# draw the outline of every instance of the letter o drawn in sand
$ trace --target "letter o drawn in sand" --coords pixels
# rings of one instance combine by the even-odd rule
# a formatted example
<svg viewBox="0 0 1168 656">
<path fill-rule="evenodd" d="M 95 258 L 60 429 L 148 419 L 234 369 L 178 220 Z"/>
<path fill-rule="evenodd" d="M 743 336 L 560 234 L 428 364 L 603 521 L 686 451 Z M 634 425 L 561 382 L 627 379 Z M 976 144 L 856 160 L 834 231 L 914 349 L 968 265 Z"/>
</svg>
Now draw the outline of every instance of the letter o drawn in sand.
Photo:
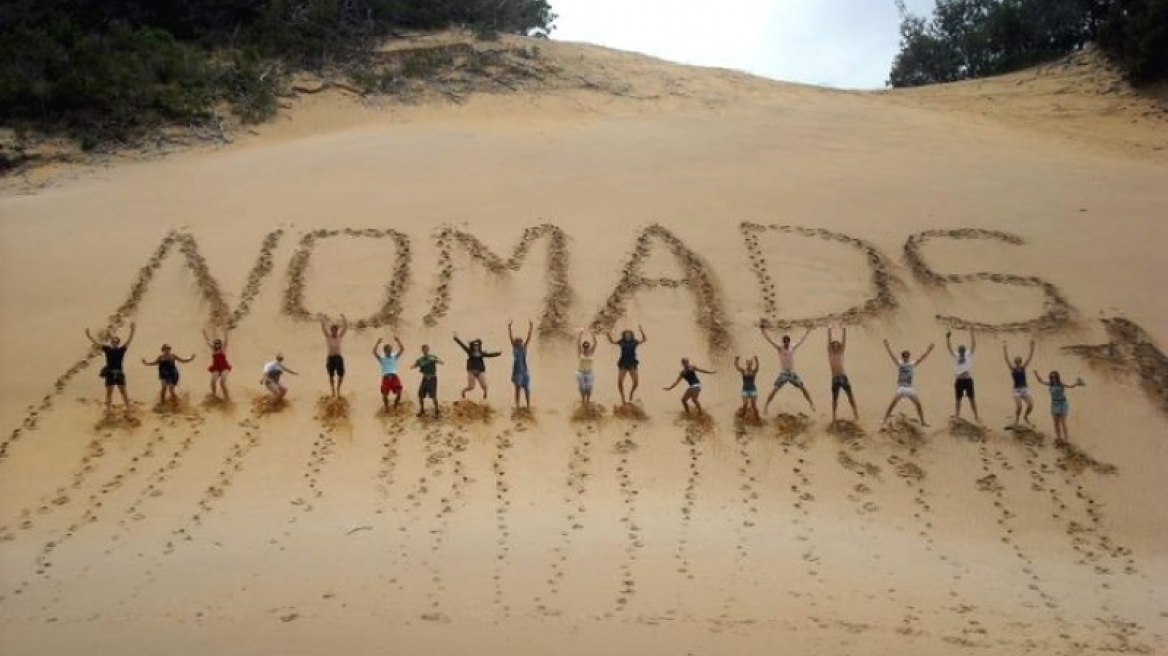
<svg viewBox="0 0 1168 656">
<path fill-rule="evenodd" d="M 409 237 L 403 233 L 390 229 L 371 229 L 317 230 L 308 233 L 302 238 L 298 249 L 293 255 L 289 265 L 287 286 L 285 290 L 283 309 L 286 315 L 300 320 L 311 321 L 318 315 L 306 309 L 304 297 L 307 277 L 314 248 L 319 240 L 340 236 L 359 238 L 392 239 L 395 245 L 396 257 L 391 280 L 387 286 L 384 300 L 377 312 L 370 316 L 353 322 L 356 329 L 375 328 L 397 324 L 402 312 L 402 300 L 411 283 L 411 249 Z"/>
</svg>

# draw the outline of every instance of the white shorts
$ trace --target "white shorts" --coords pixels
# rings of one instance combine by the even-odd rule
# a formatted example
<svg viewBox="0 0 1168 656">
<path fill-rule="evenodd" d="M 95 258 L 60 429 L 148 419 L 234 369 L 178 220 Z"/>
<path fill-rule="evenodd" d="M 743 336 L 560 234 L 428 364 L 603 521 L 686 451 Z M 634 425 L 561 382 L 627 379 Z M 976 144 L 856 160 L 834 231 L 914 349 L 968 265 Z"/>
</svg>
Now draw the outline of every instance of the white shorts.
<svg viewBox="0 0 1168 656">
<path fill-rule="evenodd" d="M 917 398 L 917 393 L 914 388 L 901 386 L 897 388 L 896 396 L 901 397 Z"/>
<path fill-rule="evenodd" d="M 1013 398 L 1031 398 L 1031 390 L 1027 387 L 1023 387 L 1021 388 L 1013 388 Z"/>
</svg>

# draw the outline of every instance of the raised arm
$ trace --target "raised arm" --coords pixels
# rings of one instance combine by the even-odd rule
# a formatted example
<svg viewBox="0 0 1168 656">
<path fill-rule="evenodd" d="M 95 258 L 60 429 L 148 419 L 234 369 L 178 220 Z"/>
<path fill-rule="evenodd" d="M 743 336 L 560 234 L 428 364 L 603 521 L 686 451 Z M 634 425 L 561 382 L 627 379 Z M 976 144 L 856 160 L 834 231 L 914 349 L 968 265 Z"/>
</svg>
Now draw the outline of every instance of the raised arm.
<svg viewBox="0 0 1168 656">
<path fill-rule="evenodd" d="M 1013 370 L 1013 366 L 1011 362 L 1009 356 L 1007 343 L 1004 340 L 1002 343 L 1002 353 L 1004 360 L 1007 365 L 1009 369 Z"/>
<path fill-rule="evenodd" d="M 136 323 L 132 322 L 131 321 L 129 334 L 122 348 L 128 349 L 133 341 L 136 331 Z"/>
<path fill-rule="evenodd" d="M 846 350 L 847 344 L 847 329 L 846 325 L 841 327 L 841 350 Z"/>
<path fill-rule="evenodd" d="M 951 343 L 951 331 L 947 331 L 945 336 L 945 340 L 946 346 L 948 351 L 951 356 L 955 356 Z"/>
<path fill-rule="evenodd" d="M 931 343 L 924 353 L 920 357 L 916 362 L 915 365 L 918 366 L 933 352 L 935 345 Z"/>
<path fill-rule="evenodd" d="M 340 315 L 342 320 L 341 329 L 339 333 L 339 337 L 344 337 L 347 333 L 349 329 L 349 323 L 346 316 L 343 313 Z"/>
<path fill-rule="evenodd" d="M 213 348 L 213 340 L 208 334 L 205 328 L 201 329 L 201 334 L 208 348 Z"/>
<path fill-rule="evenodd" d="M 322 334 L 326 339 L 330 337 L 328 329 L 328 317 L 324 314 L 319 314 L 319 323 Z"/>
<path fill-rule="evenodd" d="M 453 336 L 454 341 L 457 343 L 468 356 L 470 353 L 469 347 L 461 341 L 456 332 Z"/>
<path fill-rule="evenodd" d="M 773 347 L 776 349 L 780 348 L 778 344 L 771 338 L 767 331 L 765 326 L 760 322 L 759 328 L 761 333 L 766 341 Z"/>
<path fill-rule="evenodd" d="M 379 362 L 381 357 L 379 354 L 379 350 L 383 340 L 382 338 L 378 338 L 375 344 L 372 349 L 372 354 Z"/>
<path fill-rule="evenodd" d="M 643 328 L 641 325 L 638 325 L 638 328 L 640 336 L 640 344 L 647 342 L 647 337 Z"/>
<path fill-rule="evenodd" d="M 225 351 L 228 347 L 229 341 L 229 336 L 231 329 L 231 325 L 229 324 L 223 327 L 222 346 Z"/>
<path fill-rule="evenodd" d="M 583 355 L 583 346 L 584 330 L 579 330 L 577 338 L 577 349 L 578 355 Z"/>
<path fill-rule="evenodd" d="M 970 327 L 969 331 L 970 337 L 970 343 L 969 352 L 972 356 L 976 350 L 977 345 L 976 332 L 974 328 Z"/>
<path fill-rule="evenodd" d="M 507 327 L 508 329 L 508 342 L 512 344 L 515 342 L 513 331 L 513 324 L 510 320 Z"/>
<path fill-rule="evenodd" d="M 833 329 L 832 325 L 828 325 L 826 333 L 826 338 L 825 343 L 828 351 L 830 354 L 831 345 L 833 338 Z"/>
<path fill-rule="evenodd" d="M 808 327 L 801 339 L 793 346 L 792 351 L 797 350 L 808 338 L 812 332 L 812 328 Z"/>
<path fill-rule="evenodd" d="M 883 343 L 887 353 L 894 364 L 899 364 L 893 351 L 888 340 L 884 338 Z"/>
<path fill-rule="evenodd" d="M 1049 383 L 1045 380 L 1042 377 L 1037 369 L 1033 371 L 1035 378 L 1041 385 L 1049 386 Z"/>
<path fill-rule="evenodd" d="M 394 357 L 399 359 L 404 353 L 405 349 L 403 344 L 399 337 L 395 335 L 394 339 L 395 343 L 398 348 L 397 352 Z"/>
<path fill-rule="evenodd" d="M 671 391 L 682 381 L 683 377 L 680 373 L 677 378 L 672 385 L 662 388 L 666 391 Z"/>
<path fill-rule="evenodd" d="M 529 320 L 529 325 L 526 337 L 524 343 L 525 347 L 529 345 L 532 339 L 534 327 L 533 321 Z"/>
<path fill-rule="evenodd" d="M 615 345 L 619 343 L 619 341 L 613 338 L 611 331 L 607 331 L 609 332 L 606 332 L 606 337 L 610 343 Z"/>
<path fill-rule="evenodd" d="M 84 334 L 94 347 L 100 348 L 102 345 L 91 335 L 90 330 L 86 327 Z"/>
<path fill-rule="evenodd" d="M 756 354 L 754 357 L 753 355 L 754 369 L 757 373 L 760 367 L 760 362 L 759 358 Z"/>
<path fill-rule="evenodd" d="M 746 373 L 744 368 L 741 364 L 741 359 L 739 356 L 735 356 L 734 363 L 735 369 L 742 374 Z"/>
<path fill-rule="evenodd" d="M 1023 366 L 1028 368 L 1034 356 L 1035 348 L 1035 342 L 1032 338 L 1029 343 L 1029 348 L 1027 357 Z"/>
</svg>

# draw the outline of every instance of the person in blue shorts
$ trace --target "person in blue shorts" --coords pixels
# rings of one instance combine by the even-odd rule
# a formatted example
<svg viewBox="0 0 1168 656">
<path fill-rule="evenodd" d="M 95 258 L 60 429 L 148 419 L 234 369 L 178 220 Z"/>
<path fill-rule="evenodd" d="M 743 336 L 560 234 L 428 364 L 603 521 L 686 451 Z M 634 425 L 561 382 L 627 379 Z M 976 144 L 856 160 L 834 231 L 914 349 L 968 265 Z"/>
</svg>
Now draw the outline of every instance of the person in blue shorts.
<svg viewBox="0 0 1168 656">
<path fill-rule="evenodd" d="M 521 390 L 525 398 L 527 409 L 531 407 L 530 390 L 531 379 L 527 361 L 528 347 L 531 341 L 533 333 L 533 324 L 530 320 L 528 330 L 525 339 L 516 338 L 513 333 L 513 322 L 508 322 L 508 336 L 512 345 L 513 359 L 513 366 L 511 379 L 515 389 L 515 407 L 519 407 Z"/>
<path fill-rule="evenodd" d="M 1039 383 L 1049 387 L 1051 402 L 1051 412 L 1056 434 L 1056 440 L 1069 443 L 1069 438 L 1066 423 L 1066 419 L 1069 413 L 1069 402 L 1066 396 L 1066 390 L 1086 385 L 1081 378 L 1072 384 L 1064 384 L 1058 371 L 1050 371 L 1049 380 L 1044 380 L 1036 370 L 1035 377 Z"/>
<path fill-rule="evenodd" d="M 736 355 L 734 363 L 742 378 L 742 406 L 741 413 L 743 418 L 753 417 L 757 422 L 761 419 L 757 406 L 758 391 L 756 379 L 759 367 L 759 357 L 755 355 L 745 361 L 745 365 L 743 365 L 740 357 Z"/>
<path fill-rule="evenodd" d="M 157 366 L 161 388 L 159 402 L 166 403 L 168 395 L 172 403 L 177 404 L 178 402 L 175 389 L 179 382 L 179 371 L 176 363 L 191 363 L 195 358 L 194 354 L 185 359 L 173 354 L 170 345 L 164 343 L 161 348 L 161 352 L 153 362 L 142 359 L 142 364 L 148 366 Z"/>
<path fill-rule="evenodd" d="M 702 387 L 700 380 L 696 374 L 700 373 L 715 375 L 716 371 L 705 370 L 692 365 L 688 358 L 681 358 L 682 369 L 674 383 L 664 389 L 669 392 L 684 380 L 687 384 L 687 388 L 681 399 L 686 415 L 690 413 L 689 402 L 693 401 L 698 415 L 704 414 L 699 399 Z"/>
</svg>

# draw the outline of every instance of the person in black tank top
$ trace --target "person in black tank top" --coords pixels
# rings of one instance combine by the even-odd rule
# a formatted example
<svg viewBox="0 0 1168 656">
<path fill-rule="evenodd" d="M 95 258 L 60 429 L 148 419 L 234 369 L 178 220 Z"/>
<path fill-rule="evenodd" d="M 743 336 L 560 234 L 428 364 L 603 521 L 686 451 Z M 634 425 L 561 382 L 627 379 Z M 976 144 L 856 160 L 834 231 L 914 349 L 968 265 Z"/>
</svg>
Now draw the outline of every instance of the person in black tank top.
<svg viewBox="0 0 1168 656">
<path fill-rule="evenodd" d="M 699 415 L 704 414 L 699 399 L 701 391 L 701 383 L 697 373 L 713 374 L 717 372 L 702 369 L 691 364 L 688 358 L 682 358 L 681 363 L 682 369 L 674 383 L 664 389 L 669 392 L 684 380 L 687 384 L 687 389 L 681 399 L 686 415 L 690 412 L 689 403 L 692 399 Z"/>
<path fill-rule="evenodd" d="M 1024 420 L 1027 424 L 1032 425 L 1030 418 L 1034 406 L 1027 379 L 1026 373 L 1034 354 L 1035 342 L 1031 339 L 1028 354 L 1025 360 L 1020 357 L 1016 357 L 1011 360 L 1008 350 L 1007 344 L 1003 342 L 1003 356 L 1007 366 L 1011 371 L 1013 394 L 1015 405 L 1015 417 L 1012 427 L 1020 426 L 1020 420 Z"/>
<path fill-rule="evenodd" d="M 648 340 L 642 326 L 637 326 L 640 334 L 639 340 L 631 329 L 623 331 L 619 340 L 614 338 L 611 332 L 606 334 L 608 340 L 613 344 L 620 347 L 620 355 L 618 361 L 618 387 L 623 404 L 631 403 L 634 399 L 635 393 L 639 385 L 639 360 L 637 356 L 637 348 Z M 632 386 L 626 401 L 625 388 L 625 378 L 631 378 Z"/>
<path fill-rule="evenodd" d="M 759 368 L 759 357 L 755 355 L 745 361 L 744 366 L 739 355 L 735 357 L 734 366 L 742 376 L 742 406 L 739 414 L 744 418 L 751 418 L 756 421 L 762 421 L 757 406 L 758 390 L 756 381 Z"/>
<path fill-rule="evenodd" d="M 178 362 L 187 363 L 192 362 L 195 358 L 194 354 L 185 359 L 174 355 L 169 344 L 162 344 L 160 355 L 153 361 L 142 360 L 142 364 L 148 366 L 157 366 L 161 386 L 159 404 L 166 404 L 168 397 L 172 404 L 177 406 L 178 402 L 175 389 L 179 381 L 179 371 L 177 366 Z"/>
<path fill-rule="evenodd" d="M 126 341 L 123 345 L 117 336 L 111 335 L 108 345 L 101 344 L 91 335 L 89 328 L 85 329 L 85 335 L 94 347 L 98 348 L 103 352 L 106 362 L 99 374 L 105 384 L 106 391 L 105 406 L 107 411 L 111 408 L 113 388 L 117 387 L 127 410 L 129 410 L 129 402 L 126 387 L 126 376 L 123 368 L 125 355 L 133 340 L 136 328 L 136 324 L 130 323 L 130 331 Z"/>
</svg>

